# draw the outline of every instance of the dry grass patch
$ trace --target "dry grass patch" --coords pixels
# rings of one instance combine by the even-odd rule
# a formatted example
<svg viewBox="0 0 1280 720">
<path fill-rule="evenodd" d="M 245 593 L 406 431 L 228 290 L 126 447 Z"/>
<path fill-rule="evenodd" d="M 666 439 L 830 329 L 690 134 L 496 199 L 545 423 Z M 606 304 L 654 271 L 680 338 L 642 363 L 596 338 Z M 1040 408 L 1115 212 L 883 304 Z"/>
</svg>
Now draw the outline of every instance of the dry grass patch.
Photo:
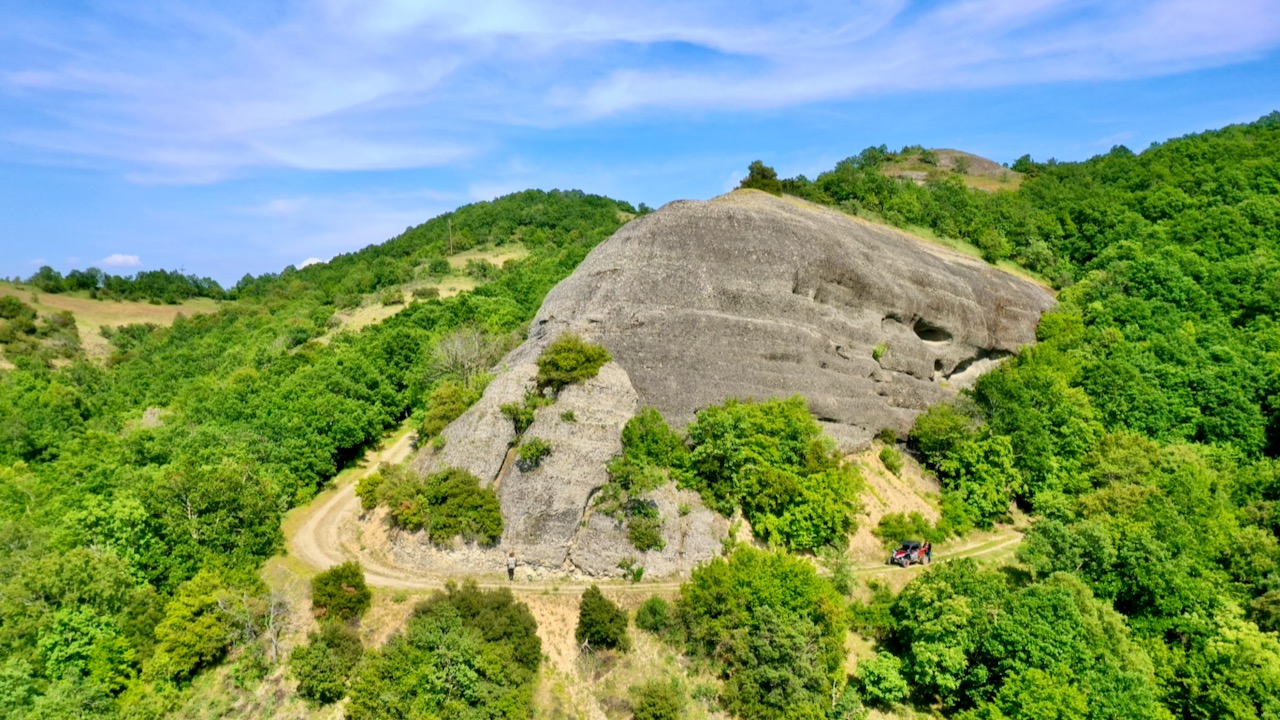
<svg viewBox="0 0 1280 720">
<path fill-rule="evenodd" d="M 43 293 L 29 286 L 0 283 L 0 296 L 8 295 L 17 297 L 43 314 L 69 310 L 74 315 L 82 346 L 88 358 L 103 359 L 110 355 L 110 344 L 101 334 L 100 326 L 118 327 L 129 324 L 150 323 L 167 327 L 180 315 L 186 316 L 216 312 L 220 306 L 219 302 L 206 298 L 194 298 L 177 305 L 159 305 L 143 302 L 104 300 L 94 300 L 81 293 L 65 293 L 57 294 Z M 36 301 L 31 301 L 34 294 Z"/>
<path fill-rule="evenodd" d="M 481 247 L 458 253 L 448 257 L 447 259 L 451 267 L 456 270 L 464 269 L 469 261 L 473 260 L 489 262 L 499 267 L 510 261 L 522 259 L 531 253 L 521 244 L 514 243 L 495 247 Z"/>
</svg>

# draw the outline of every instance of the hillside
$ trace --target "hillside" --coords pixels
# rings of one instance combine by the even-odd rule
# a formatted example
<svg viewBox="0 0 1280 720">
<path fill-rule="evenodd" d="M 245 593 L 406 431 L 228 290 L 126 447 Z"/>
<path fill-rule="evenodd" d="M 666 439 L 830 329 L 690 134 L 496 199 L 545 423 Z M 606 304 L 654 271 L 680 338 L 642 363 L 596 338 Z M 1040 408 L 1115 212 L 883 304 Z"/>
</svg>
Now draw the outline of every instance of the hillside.
<svg viewBox="0 0 1280 720">
<path fill-rule="evenodd" d="M 1001 193 L 971 188 L 954 173 L 920 183 L 889 177 L 900 157 L 873 146 L 814 178 L 771 179 L 778 198 L 751 191 L 640 216 L 629 204 L 583 193 L 529 191 L 466 207 L 331 262 L 241 280 L 211 313 L 174 315 L 167 328 L 127 324 L 102 362 L 77 354 L 66 318 L 0 298 L 5 333 L 61 342 L 62 358 L 37 351 L 0 373 L 0 717 L 45 718 L 605 717 L 824 717 L 1069 718 L 1270 718 L 1280 713 L 1280 324 L 1280 115 L 1072 164 L 1019 159 L 1020 185 Z M 894 230 L 922 231 L 1040 275 L 1059 291 L 1051 311 L 1045 289 Z M 934 563 L 905 570 L 878 564 L 876 551 L 904 537 L 934 541 Z M 954 395 L 944 376 L 980 355 L 1012 354 Z M 581 538 L 520 547 L 514 582 L 506 580 L 502 544 L 513 535 Z M 556 554 L 609 559 L 595 574 L 556 564 Z M 680 552 L 669 580 L 637 561 Z M 828 436 L 843 433 L 849 450 L 876 432 L 867 450 L 847 457 Z M 728 394 L 815 396 L 739 403 Z M 350 558 L 367 560 L 367 568 L 317 567 Z M 982 322 L 1010 306 L 1013 326 Z M 838 362 L 826 356 L 831 343 L 852 351 Z"/>
<path fill-rule="evenodd" d="M 83 293 L 44 293 L 32 286 L 0 281 L 0 296 L 14 297 L 24 302 L 43 316 L 66 311 L 71 314 L 81 349 L 89 359 L 103 360 L 111 353 L 110 342 L 103 334 L 103 327 L 114 328 L 135 324 L 139 325 L 150 324 L 162 327 L 170 325 L 176 317 L 215 312 L 218 302 L 208 298 L 192 298 L 177 304 L 157 304 L 144 301 L 94 300 Z M 0 364 L 5 362 L 0 355 Z"/>
</svg>

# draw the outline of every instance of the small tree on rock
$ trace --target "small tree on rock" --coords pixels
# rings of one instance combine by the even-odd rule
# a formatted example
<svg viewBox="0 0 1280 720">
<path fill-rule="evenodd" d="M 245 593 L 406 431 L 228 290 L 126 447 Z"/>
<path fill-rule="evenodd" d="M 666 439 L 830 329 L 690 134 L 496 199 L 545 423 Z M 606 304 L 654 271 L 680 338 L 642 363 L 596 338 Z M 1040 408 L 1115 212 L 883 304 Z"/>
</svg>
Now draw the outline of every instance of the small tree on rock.
<svg viewBox="0 0 1280 720">
<path fill-rule="evenodd" d="M 586 342 L 583 338 L 575 333 L 564 333 L 545 349 L 537 361 L 538 370 L 537 380 L 539 388 L 549 388 L 558 393 L 564 386 L 589 379 L 596 376 L 603 365 L 612 359 L 610 354 L 603 346 Z"/>
</svg>

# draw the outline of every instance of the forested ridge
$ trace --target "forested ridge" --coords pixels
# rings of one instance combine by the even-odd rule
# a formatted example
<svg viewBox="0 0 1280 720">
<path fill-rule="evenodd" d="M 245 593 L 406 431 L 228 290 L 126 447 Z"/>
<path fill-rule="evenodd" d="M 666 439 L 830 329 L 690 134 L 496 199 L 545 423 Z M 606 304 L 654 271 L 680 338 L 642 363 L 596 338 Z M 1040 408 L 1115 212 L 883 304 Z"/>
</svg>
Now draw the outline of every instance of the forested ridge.
<svg viewBox="0 0 1280 720">
<path fill-rule="evenodd" d="M 1209 718 L 1275 717 L 1280 711 L 1280 578 L 1277 574 L 1280 485 L 1276 455 L 1280 448 L 1280 328 L 1280 114 L 1253 123 L 1175 139 L 1136 154 L 1122 147 L 1082 163 L 1015 163 L 1028 176 L 1017 192 L 983 193 L 943 177 L 922 186 L 884 179 L 874 171 L 886 150 L 872 148 L 815 179 L 780 182 L 802 196 L 973 241 L 991 260 L 1010 257 L 1058 284 L 1060 307 L 1041 320 L 1038 345 L 1026 349 L 949 406 L 936 407 L 919 419 L 909 443 L 942 480 L 944 520 L 954 529 L 1000 520 L 1010 499 L 1037 516 L 1018 555 L 1023 567 L 1002 572 L 960 562 L 926 573 L 895 598 L 883 593 L 855 613 L 856 624 L 876 638 L 905 682 L 900 698 L 970 717 Z"/>
<path fill-rule="evenodd" d="M 651 598 L 637 613 L 636 625 L 669 645 L 714 684 L 637 686 L 629 708 L 639 718 L 676 717 L 694 701 L 746 718 L 858 718 L 870 707 L 962 718 L 1280 718 L 1280 327 L 1280 114 L 1256 122 L 1171 140 L 1136 154 L 1122 147 L 1079 164 L 1019 158 L 1019 189 L 986 193 L 942 172 L 921 185 L 880 172 L 897 153 L 874 146 L 815 178 L 782 179 L 758 162 L 743 185 L 788 194 L 972 245 L 990 261 L 1016 263 L 1058 287 L 1060 306 L 1041 320 L 1037 343 L 981 378 L 974 389 L 920 417 L 906 445 L 942 482 L 941 523 L 916 529 L 940 538 L 1005 521 L 1012 503 L 1033 518 L 1015 565 L 996 568 L 965 560 L 937 563 L 900 590 L 855 582 L 829 533 L 789 542 L 796 528 L 779 523 L 772 551 L 726 544 L 726 557 L 698 568 L 673 603 Z M 229 658 L 245 678 L 282 661 L 272 640 L 277 601 L 253 571 L 280 547 L 280 518 L 388 429 L 411 416 L 427 438 L 473 401 L 487 379 L 480 366 L 510 344 L 551 287 L 635 211 L 627 204 L 580 193 L 530 191 L 459 209 L 386 242 L 326 263 L 240 281 L 219 313 L 117 332 L 106 364 L 18 354 L 0 384 L 0 717 L 163 717 L 177 708 L 193 677 Z M 325 625 L 293 659 L 301 690 L 329 702 L 347 693 L 353 716 L 444 712 L 474 717 L 527 716 L 538 652 L 527 607 L 465 585 L 429 599 L 384 649 L 364 649 L 340 626 Z M 642 413 L 613 472 L 619 506 L 652 475 L 707 459 L 703 497 L 720 497 L 713 450 L 760 453 L 733 432 L 774 405 L 728 405 L 708 412 L 687 438 Z M 333 314 L 416 279 L 449 272 L 447 253 L 512 242 L 531 251 L 526 259 L 470 270 L 481 285 L 457 297 L 419 301 L 359 332 L 338 332 Z M 594 595 L 580 635 L 607 627 L 620 653 L 628 647 L 614 608 Z M 875 650 L 846 673 L 844 631 L 870 638 Z M 801 486 L 832 469 L 806 460 L 806 467 L 760 477 Z M 719 500 L 748 513 L 761 498 L 739 493 Z M 840 503 L 811 503 L 800 518 L 812 523 Z"/>
</svg>

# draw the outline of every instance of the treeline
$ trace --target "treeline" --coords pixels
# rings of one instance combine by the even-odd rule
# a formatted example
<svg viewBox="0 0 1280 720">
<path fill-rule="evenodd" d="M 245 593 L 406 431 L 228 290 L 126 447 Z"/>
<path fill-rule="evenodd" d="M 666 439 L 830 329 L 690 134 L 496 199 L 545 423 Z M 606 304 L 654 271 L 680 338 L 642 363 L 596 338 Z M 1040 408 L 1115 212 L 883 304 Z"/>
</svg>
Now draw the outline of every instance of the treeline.
<svg viewBox="0 0 1280 720">
<path fill-rule="evenodd" d="M 19 359 L 18 368 L 0 373 L 0 610 L 1 717 L 81 717 L 88 707 L 93 717 L 161 717 L 179 707 L 192 677 L 226 657 L 276 659 L 261 649 L 276 618 L 271 593 L 252 576 L 261 562 L 281 548 L 280 514 L 304 500 L 393 425 L 426 409 L 426 399 L 443 383 L 466 381 L 467 366 L 455 366 L 441 349 L 453 335 L 482 336 L 492 346 L 521 331 L 549 290 L 634 212 L 630 205 L 583 194 L 527 192 L 460 210 L 463 228 L 507 227 L 510 237 L 485 236 L 493 243 L 517 237 L 531 249 L 528 257 L 507 263 L 489 283 L 461 296 L 413 302 L 392 318 L 356 332 L 339 332 L 330 322 L 343 276 L 383 260 L 404 268 L 445 260 L 448 230 L 392 240 L 394 262 L 371 248 L 336 271 L 323 265 L 256 280 L 238 288 L 238 300 L 211 314 L 179 319 L 170 327 L 125 326 L 111 336 L 114 352 L 105 365 L 80 360 L 61 368 Z"/>
<path fill-rule="evenodd" d="M 83 270 L 73 269 L 65 276 L 49 266 L 42 266 L 24 282 L 44 292 L 53 294 L 78 291 L 87 292 L 91 298 L 107 300 L 149 301 L 161 304 L 178 304 L 190 298 L 202 297 L 220 300 L 226 298 L 226 292 L 214 279 L 164 270 L 140 271 L 131 276 L 113 275 L 93 267 Z"/>
</svg>

